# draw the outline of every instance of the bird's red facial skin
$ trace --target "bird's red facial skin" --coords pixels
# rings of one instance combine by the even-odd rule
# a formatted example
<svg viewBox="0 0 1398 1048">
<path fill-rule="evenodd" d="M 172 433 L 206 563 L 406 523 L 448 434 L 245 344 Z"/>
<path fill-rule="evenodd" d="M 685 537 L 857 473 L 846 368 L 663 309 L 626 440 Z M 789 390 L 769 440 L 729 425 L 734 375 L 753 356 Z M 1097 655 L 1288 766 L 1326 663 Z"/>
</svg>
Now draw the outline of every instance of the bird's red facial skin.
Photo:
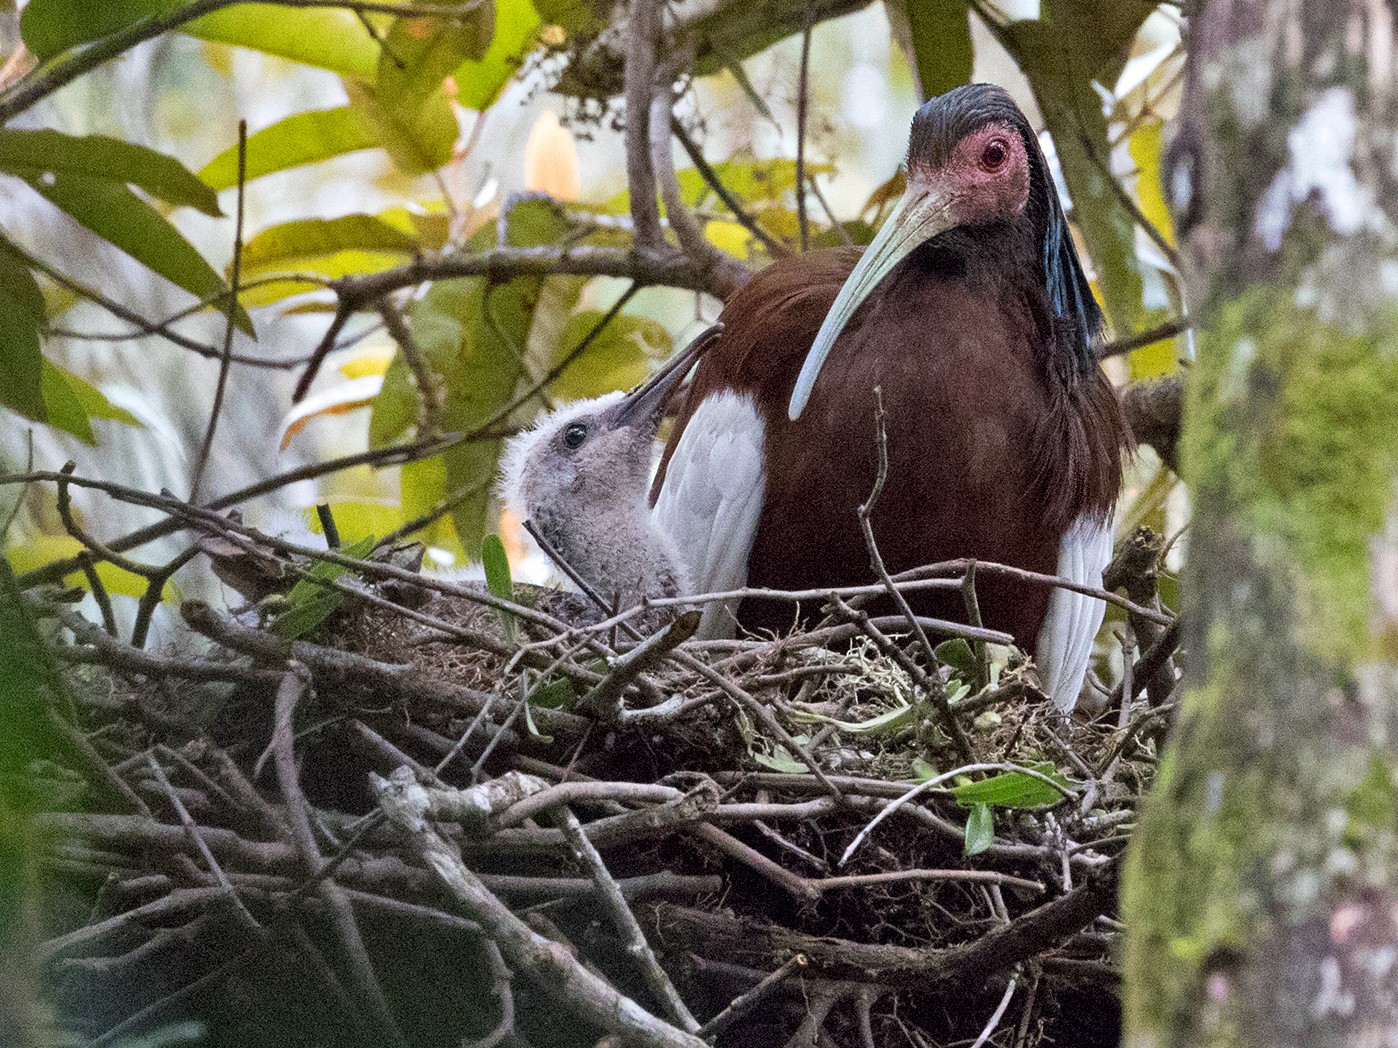
<svg viewBox="0 0 1398 1048">
<path fill-rule="evenodd" d="M 910 181 L 922 181 L 938 187 L 949 202 L 956 225 L 969 225 L 991 221 L 1012 219 L 1022 213 L 1027 203 L 1030 184 L 1029 164 L 1023 140 L 1018 132 L 1007 125 L 993 124 L 978 129 L 957 143 L 948 161 L 935 170 L 917 164 L 909 170 Z"/>
</svg>

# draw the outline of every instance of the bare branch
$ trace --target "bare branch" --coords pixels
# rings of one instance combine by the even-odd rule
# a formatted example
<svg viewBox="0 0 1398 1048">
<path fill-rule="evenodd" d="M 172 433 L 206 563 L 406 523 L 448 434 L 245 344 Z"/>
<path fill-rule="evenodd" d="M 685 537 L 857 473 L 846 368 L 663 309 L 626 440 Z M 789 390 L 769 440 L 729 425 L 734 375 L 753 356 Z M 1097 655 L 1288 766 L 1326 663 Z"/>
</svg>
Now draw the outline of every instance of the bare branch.
<svg viewBox="0 0 1398 1048">
<path fill-rule="evenodd" d="M 659 250 L 663 243 L 656 197 L 656 183 L 651 154 L 648 125 L 652 117 L 651 100 L 654 88 L 656 51 L 660 29 L 659 0 L 630 0 L 624 75 L 626 108 L 625 141 L 626 165 L 635 243 L 639 251 Z"/>
<path fill-rule="evenodd" d="M 650 104 L 649 141 L 651 162 L 666 210 L 666 216 L 682 248 L 709 282 L 720 289 L 724 298 L 743 285 L 751 275 L 746 266 L 708 241 L 702 229 L 690 213 L 682 198 L 673 163 L 671 135 L 671 66 L 667 63 L 660 67 Z"/>
<path fill-rule="evenodd" d="M 190 489 L 189 502 L 197 501 L 222 409 L 231 365 L 233 343 L 239 311 L 239 297 L 241 277 L 247 160 L 247 121 L 243 119 L 238 123 L 236 203 L 234 241 L 226 313 L 224 337 L 213 401 L 206 430 L 195 461 Z"/>
</svg>

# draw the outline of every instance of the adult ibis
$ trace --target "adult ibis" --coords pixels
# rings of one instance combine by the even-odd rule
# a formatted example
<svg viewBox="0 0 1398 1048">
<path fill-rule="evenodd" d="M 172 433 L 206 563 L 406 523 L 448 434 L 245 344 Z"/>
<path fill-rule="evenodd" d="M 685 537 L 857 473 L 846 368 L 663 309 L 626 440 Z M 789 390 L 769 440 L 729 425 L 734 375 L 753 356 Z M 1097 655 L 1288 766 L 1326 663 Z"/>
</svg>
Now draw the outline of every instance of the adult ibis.
<svg viewBox="0 0 1398 1048">
<path fill-rule="evenodd" d="M 699 364 L 651 489 L 656 519 L 682 552 L 696 593 L 752 586 L 803 589 L 868 582 L 874 574 L 856 511 L 870 496 L 877 470 L 876 389 L 884 407 L 888 474 L 870 525 L 891 573 L 957 557 L 1002 563 L 1098 586 L 1109 558 L 1126 431 L 1115 392 L 1098 366 L 1094 348 L 1104 326 L 1035 135 L 1012 97 L 998 87 L 970 84 L 925 102 L 913 117 L 906 163 L 906 191 L 867 250 L 824 249 L 777 261 L 731 297 L 720 316 L 724 335 Z M 1010 632 L 1034 655 L 1046 690 L 1063 710 L 1076 703 L 1104 609 L 1101 600 L 982 573 L 977 590 L 984 625 Z M 734 614 L 745 628 L 790 628 L 791 605 L 748 600 Z M 911 598 L 920 614 L 965 619 L 961 595 L 933 590 Z"/>
</svg>

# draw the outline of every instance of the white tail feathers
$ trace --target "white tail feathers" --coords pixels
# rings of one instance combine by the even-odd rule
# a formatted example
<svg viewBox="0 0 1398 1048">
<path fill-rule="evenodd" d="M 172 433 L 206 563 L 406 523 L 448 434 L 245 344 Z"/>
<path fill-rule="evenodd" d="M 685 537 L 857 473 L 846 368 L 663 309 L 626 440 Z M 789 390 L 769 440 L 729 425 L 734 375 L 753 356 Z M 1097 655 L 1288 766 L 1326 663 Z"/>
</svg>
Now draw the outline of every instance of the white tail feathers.
<svg viewBox="0 0 1398 1048">
<path fill-rule="evenodd" d="M 1063 588 L 1053 588 L 1045 621 L 1038 636 L 1036 661 L 1044 688 L 1059 710 L 1069 713 L 1077 703 L 1091 658 L 1093 642 L 1105 614 L 1105 601 Z M 1057 572 L 1059 576 L 1082 585 L 1099 587 L 1113 551 L 1113 523 L 1110 517 L 1084 516 L 1077 519 L 1061 539 Z"/>
</svg>

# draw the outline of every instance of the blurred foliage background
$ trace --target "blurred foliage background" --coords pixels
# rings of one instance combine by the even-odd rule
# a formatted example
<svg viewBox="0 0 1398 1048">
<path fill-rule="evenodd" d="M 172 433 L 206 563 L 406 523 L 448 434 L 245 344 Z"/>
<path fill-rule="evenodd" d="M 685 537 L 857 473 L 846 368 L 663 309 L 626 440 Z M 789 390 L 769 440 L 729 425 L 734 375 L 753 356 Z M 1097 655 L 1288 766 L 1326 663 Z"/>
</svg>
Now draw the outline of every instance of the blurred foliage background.
<svg viewBox="0 0 1398 1048">
<path fill-rule="evenodd" d="M 232 4 L 136 44 L 9 116 L 0 146 L 7 296 L 0 454 L 8 470 L 77 461 L 78 472 L 187 495 L 213 400 L 234 242 L 238 119 L 248 121 L 246 205 L 234 363 L 201 495 L 213 498 L 303 464 L 436 432 L 508 434 L 549 403 L 628 386 L 720 308 L 712 297 L 612 278 L 554 277 L 487 286 L 483 279 L 411 287 L 397 296 L 428 373 L 416 376 L 377 311 L 350 317 L 308 400 L 292 408 L 297 368 L 322 335 L 336 302 L 328 280 L 398 267 L 419 256 L 508 245 L 628 243 L 620 60 L 607 5 L 576 0 L 501 0 L 436 6 L 437 16 L 401 17 L 375 9 Z M 801 244 L 795 172 L 804 29 L 810 28 L 804 193 L 810 243 L 867 242 L 895 192 L 909 118 L 920 98 L 974 77 L 1010 87 L 1043 134 L 1117 336 L 1128 336 L 1180 316 L 1169 223 L 1157 177 L 1164 125 L 1176 106 L 1183 51 L 1174 6 L 1089 0 L 970 2 L 747 4 L 763 18 L 734 15 L 739 5 L 689 0 L 670 9 L 670 28 L 695 53 L 695 76 L 678 82 L 676 123 L 773 243 L 789 250 Z M 498 441 L 474 439 L 402 469 L 359 467 L 277 489 L 244 509 L 250 522 L 282 530 L 308 526 L 307 507 L 328 501 L 346 542 L 391 531 L 456 495 L 454 511 L 425 529 L 437 568 L 475 561 L 482 535 L 496 528 L 489 487 Z M 94 11 L 79 0 L 33 0 L 6 20 L 9 99 L 37 78 L 186 7 L 168 0 L 125 0 Z M 4 489 L 10 561 L 20 573 L 76 551 L 45 490 Z M 759 267 L 773 250 L 734 218 L 676 142 L 680 183 L 712 243 Z M 112 536 L 144 523 L 140 510 L 77 492 L 76 507 Z M 1184 348 L 1169 339 L 1130 354 L 1118 379 L 1168 373 Z M 194 562 L 171 585 L 189 597 L 213 585 Z M 590 345 L 534 397 L 529 392 L 606 318 Z M 114 594 L 139 594 L 139 583 L 107 564 L 98 569 Z M 547 192 L 563 206 L 512 206 L 528 191 Z M 1165 490 L 1142 475 L 1156 513 Z"/>
<path fill-rule="evenodd" d="M 74 560 L 73 523 L 107 542 L 163 517 L 90 489 L 75 489 L 67 525 L 53 484 L 23 483 L 22 474 L 75 462 L 77 472 L 142 491 L 237 504 L 247 522 L 277 534 L 320 529 L 313 507 L 327 503 L 345 544 L 411 531 L 429 543 L 428 568 L 474 572 L 484 535 L 501 530 L 518 578 L 538 580 L 546 570 L 494 504 L 491 488 L 500 441 L 553 403 L 631 385 L 720 311 L 716 296 L 619 274 L 413 279 L 423 260 L 527 257 L 530 248 L 597 248 L 624 262 L 631 241 L 622 98 L 625 6 L 599 0 L 474 0 L 426 3 L 185 0 L 33 0 L 0 4 L 0 468 L 0 515 L 6 564 L 0 564 L 0 675 L 7 714 L 0 744 L 0 834 L 5 958 L 0 1033 L 40 1029 L 23 947 L 36 875 L 26 829 L 26 771 L 51 743 L 26 711 L 50 678 L 12 582 L 50 566 L 70 584 L 93 588 Z M 1116 339 L 1144 343 L 1105 362 L 1118 382 L 1173 373 L 1189 357 L 1170 223 L 1157 173 L 1184 66 L 1178 4 L 1125 0 L 682 0 L 665 8 L 666 53 L 677 55 L 673 151 L 681 189 L 710 243 L 754 269 L 803 244 L 867 243 L 899 193 L 909 118 L 921 99 L 973 78 L 1007 86 L 1038 128 Z M 1174 477 L 1147 450 L 1136 459 L 1118 524 L 1178 528 L 1185 510 Z M 315 471 L 316 463 L 445 434 L 465 437 L 419 462 Z M 166 609 L 192 597 L 237 603 L 203 558 L 192 558 L 162 583 Z M 115 627 L 127 636 L 148 581 L 106 561 L 90 568 L 110 595 Z M 376 274 L 402 275 L 368 308 L 340 312 L 342 283 Z M 304 400 L 292 396 L 314 347 L 328 339 L 332 350 Z M 168 534 L 137 550 L 149 564 L 179 557 L 185 542 Z M 170 612 L 156 611 L 146 645 L 176 644 Z M 239 189 L 239 121 L 247 121 L 244 185 Z M 231 497 L 278 476 L 256 499 Z"/>
</svg>

